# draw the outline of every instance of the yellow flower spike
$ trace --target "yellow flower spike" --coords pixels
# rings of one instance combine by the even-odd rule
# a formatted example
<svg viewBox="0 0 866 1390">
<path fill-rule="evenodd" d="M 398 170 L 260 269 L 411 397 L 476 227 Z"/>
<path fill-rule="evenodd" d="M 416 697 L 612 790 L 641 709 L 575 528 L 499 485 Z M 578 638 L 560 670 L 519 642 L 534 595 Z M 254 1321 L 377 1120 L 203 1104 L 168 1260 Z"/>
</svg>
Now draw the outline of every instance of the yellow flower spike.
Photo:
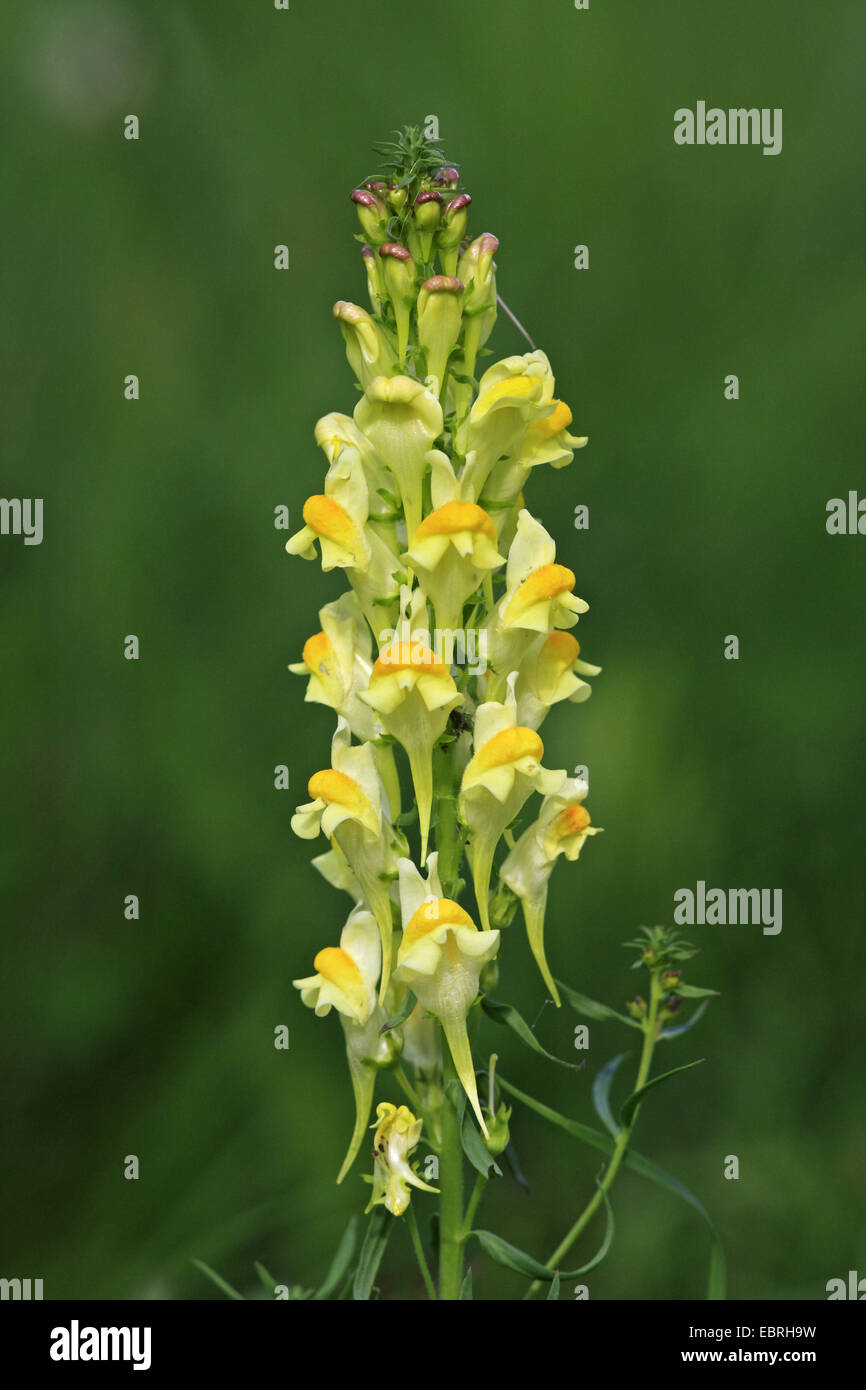
<svg viewBox="0 0 866 1390">
<path fill-rule="evenodd" d="M 333 1007 L 337 1012 L 344 1030 L 347 1058 L 355 1103 L 355 1121 L 348 1149 L 336 1180 L 341 1183 L 357 1156 L 368 1124 L 377 1070 L 391 1065 L 396 1054 L 397 1040 L 380 1033 L 386 1016 L 376 1001 L 376 983 L 380 970 L 381 950 L 377 923 L 368 909 L 358 907 L 351 913 L 341 933 L 340 946 L 323 948 L 315 957 L 313 976 L 293 981 L 304 1004 L 314 1010 L 317 1017 L 326 1016 Z"/>
<path fill-rule="evenodd" d="M 393 486 L 389 471 L 371 443 L 358 428 L 351 417 L 332 411 L 318 420 L 315 429 L 315 439 L 327 458 L 329 466 L 328 476 L 333 480 L 351 477 L 354 467 L 359 464 L 367 485 L 368 523 L 378 523 L 382 535 L 392 544 L 390 537 L 394 528 L 393 520 L 389 519 L 391 504 L 382 496 L 382 492 L 391 490 Z"/>
<path fill-rule="evenodd" d="M 589 606 L 571 596 L 576 580 L 572 570 L 558 563 L 541 567 L 526 578 L 519 587 L 507 596 L 501 612 L 502 626 L 509 627 L 517 626 L 542 632 L 548 631 L 551 608 L 557 608 L 561 620 L 563 612 L 578 614 L 587 610 Z"/>
<path fill-rule="evenodd" d="M 428 456 L 443 428 L 442 409 L 435 395 L 421 383 L 407 376 L 382 377 L 371 382 L 355 409 L 355 422 L 393 474 L 403 506 L 408 535 L 413 535 L 422 520 L 423 478 L 429 462 Z"/>
<path fill-rule="evenodd" d="M 407 1210 L 411 1196 L 410 1187 L 437 1194 L 438 1190 L 421 1179 L 410 1163 L 410 1156 L 420 1140 L 423 1122 L 404 1105 L 396 1106 L 389 1102 L 381 1102 L 377 1107 L 373 1144 L 374 1172 L 372 1177 L 373 1191 L 366 1212 L 378 1205 L 384 1205 L 393 1216 L 400 1216 Z"/>
<path fill-rule="evenodd" d="M 489 889 L 494 855 L 501 835 L 519 813 L 529 796 L 537 790 L 547 795 L 557 790 L 565 778 L 564 770 L 549 770 L 542 767 L 543 743 L 536 731 L 517 725 L 517 711 L 514 691 L 516 672 L 508 678 L 506 702 L 488 701 L 479 707 L 475 717 L 474 752 L 463 774 L 459 802 L 460 818 L 472 833 L 468 853 L 482 926 L 489 929 Z"/>
<path fill-rule="evenodd" d="M 560 997 L 546 958 L 544 943 L 544 926 L 549 880 L 558 857 L 562 855 L 576 861 L 587 838 L 601 832 L 590 824 L 590 816 L 582 803 L 588 792 L 586 783 L 577 779 L 566 779 L 555 793 L 544 798 L 537 818 L 519 838 L 500 868 L 500 876 L 521 901 L 529 944 L 544 981 L 556 1005 L 560 1006 Z"/>
<path fill-rule="evenodd" d="M 373 747 L 369 742 L 352 746 L 348 723 L 341 717 L 332 744 L 332 767 L 318 772 L 309 779 L 308 788 L 312 801 L 299 807 L 292 819 L 292 830 L 302 838 L 312 839 L 323 832 L 340 851 L 375 917 L 379 928 L 382 956 L 381 1003 L 387 989 L 391 973 L 393 926 L 387 877 L 395 871 L 396 861 L 392 845 L 395 837 Z"/>
<path fill-rule="evenodd" d="M 495 525 L 491 517 L 474 502 L 453 500 L 438 507 L 423 520 L 413 536 L 404 560 L 411 563 L 433 605 L 438 628 L 451 631 L 461 628 L 464 604 L 478 587 L 485 574 L 506 562 L 497 550 Z"/>
<path fill-rule="evenodd" d="M 423 639 L 414 636 L 411 640 L 396 640 L 382 651 L 373 667 L 368 690 L 359 697 L 376 710 L 386 731 L 400 743 L 408 756 L 418 810 L 421 839 L 421 863 L 425 863 L 431 816 L 433 788 L 432 755 L 434 746 L 445 730 L 451 710 L 463 701 L 447 666 L 437 660 Z"/>
<path fill-rule="evenodd" d="M 524 509 L 519 512 L 516 532 L 510 547 L 506 572 L 506 591 L 486 625 L 489 659 L 494 672 L 516 671 L 531 652 L 539 634 L 549 635 L 552 629 L 571 628 L 588 608 L 588 604 L 572 593 L 575 580 L 572 570 L 556 563 L 556 544 L 543 526 Z M 488 693 L 492 696 L 501 694 L 501 677 L 495 679 Z"/>
<path fill-rule="evenodd" d="M 457 449 L 466 459 L 462 480 L 465 495 L 479 500 L 493 468 L 519 454 L 529 425 L 549 414 L 553 403 L 554 380 L 547 357 L 543 352 L 537 351 L 521 356 L 512 356 L 494 364 L 482 376 L 477 397 L 466 419 L 457 430 Z"/>
<path fill-rule="evenodd" d="M 292 673 L 309 676 L 305 700 L 326 705 L 345 717 L 354 735 L 361 740 L 376 738 L 382 732 L 369 708 L 356 699 L 358 690 L 366 688 L 371 668 L 371 636 L 356 595 L 350 591 L 318 611 L 322 629 L 310 637 L 304 645 L 301 662 L 290 664 Z"/>
<path fill-rule="evenodd" d="M 544 637 L 539 637 L 521 664 L 515 689 L 520 723 L 535 729 L 539 728 L 551 707 L 563 700 L 579 703 L 588 699 L 593 688 L 576 674 L 597 676 L 601 672 L 601 668 L 580 660 L 580 646 L 570 632 L 555 630 Z"/>
<path fill-rule="evenodd" d="M 339 475 L 332 474 L 326 479 L 325 493 L 308 498 L 303 507 L 304 527 L 286 542 L 286 552 L 311 559 L 315 556 L 314 542 L 319 541 L 323 571 L 335 568 L 365 567 L 370 561 L 370 549 L 365 530 L 368 513 L 368 491 L 360 460 L 355 466 Z"/>
<path fill-rule="evenodd" d="M 572 419 L 571 409 L 563 402 L 555 399 L 548 403 L 553 407 L 549 413 L 528 423 L 519 448 L 493 465 L 484 487 L 484 499 L 501 504 L 516 497 L 526 484 L 533 469 L 545 464 L 560 469 L 571 463 L 575 449 L 584 447 L 588 441 L 587 437 L 575 437 L 567 431 Z"/>
<path fill-rule="evenodd" d="M 440 1021 L 459 1079 L 486 1138 L 488 1132 L 480 1104 L 466 1024 L 467 1013 L 478 995 L 480 970 L 498 951 L 500 936 L 499 930 L 480 931 L 461 905 L 441 896 L 437 855 L 431 854 L 427 882 L 407 858 L 398 861 L 403 932 L 394 977 L 410 986 L 421 1006 Z"/>
<path fill-rule="evenodd" d="M 315 557 L 315 541 L 320 543 L 322 569 L 326 572 L 334 568 L 344 568 L 372 628 L 381 620 L 384 612 L 376 602 L 398 593 L 394 573 L 400 563 L 381 535 L 369 528 L 369 491 L 365 475 L 365 459 L 360 449 L 345 455 L 338 453 L 326 477 L 324 493 L 308 499 L 303 508 L 304 527 L 286 542 L 286 551 L 312 561 Z"/>
<path fill-rule="evenodd" d="M 367 311 L 351 302 L 340 300 L 333 306 L 333 315 L 338 320 L 346 346 L 347 359 L 362 389 L 377 376 L 390 373 L 395 367 L 397 355 L 396 345 L 391 341 L 381 326 Z"/>
</svg>

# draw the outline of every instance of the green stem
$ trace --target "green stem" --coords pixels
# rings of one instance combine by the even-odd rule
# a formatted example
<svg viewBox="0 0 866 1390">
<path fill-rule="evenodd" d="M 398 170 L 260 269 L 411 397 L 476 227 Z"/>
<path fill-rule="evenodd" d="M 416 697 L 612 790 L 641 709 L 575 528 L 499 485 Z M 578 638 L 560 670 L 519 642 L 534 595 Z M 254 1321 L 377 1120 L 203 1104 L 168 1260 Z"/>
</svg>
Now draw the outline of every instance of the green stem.
<svg viewBox="0 0 866 1390">
<path fill-rule="evenodd" d="M 463 1224 L 462 1238 L 464 1242 L 472 1230 L 476 1211 L 486 1188 L 487 1180 L 479 1174 L 476 1180 L 466 1211 Z"/>
<path fill-rule="evenodd" d="M 443 1045 L 444 1096 L 442 1108 L 442 1146 L 439 1159 L 440 1216 L 439 1241 L 439 1299 L 458 1302 L 463 1278 L 463 1160 L 458 1115 L 447 1094 L 447 1081 L 457 1078 L 448 1047 Z"/>
<path fill-rule="evenodd" d="M 437 822 L 435 831 L 436 847 L 438 854 L 438 869 L 444 896 L 456 897 L 463 849 L 461 833 L 458 818 L 458 772 L 455 739 L 445 746 L 439 746 L 435 752 L 437 763 L 435 781 L 437 792 Z"/>
<path fill-rule="evenodd" d="M 436 1148 L 436 1128 L 426 1107 L 404 1071 L 402 1065 L 398 1064 L 393 1069 L 394 1078 L 408 1100 L 415 1114 L 424 1121 L 425 1133 L 425 1142 L 429 1143 L 431 1147 Z"/>
<path fill-rule="evenodd" d="M 582 1233 L 600 1206 L 613 1183 L 627 1151 L 640 1106 L 638 1106 L 628 1127 L 618 1134 L 610 1161 L 595 1193 L 547 1262 L 548 1268 L 557 1268 L 569 1250 Z M 650 998 L 647 1016 L 644 1026 L 644 1038 L 638 1070 L 633 1089 L 638 1090 L 645 1084 L 648 1078 L 659 1027 L 658 1016 L 663 994 L 657 970 L 652 972 L 650 984 Z M 535 1280 L 524 1297 L 530 1300 L 543 1286 L 541 1281 Z"/>
<path fill-rule="evenodd" d="M 430 1300 L 435 1301 L 437 1297 L 436 1292 L 422 1244 L 413 1205 L 409 1204 L 406 1214 L 411 1238 L 416 1259 Z"/>
</svg>

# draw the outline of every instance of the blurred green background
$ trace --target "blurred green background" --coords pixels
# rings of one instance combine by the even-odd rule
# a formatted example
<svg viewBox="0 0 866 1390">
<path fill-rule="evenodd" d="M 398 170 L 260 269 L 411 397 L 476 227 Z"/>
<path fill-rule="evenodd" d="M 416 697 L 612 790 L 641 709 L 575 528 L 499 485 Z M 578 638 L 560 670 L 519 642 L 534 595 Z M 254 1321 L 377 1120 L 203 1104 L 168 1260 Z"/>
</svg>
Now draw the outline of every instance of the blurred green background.
<svg viewBox="0 0 866 1390">
<path fill-rule="evenodd" d="M 784 929 L 698 927 L 691 979 L 722 991 L 698 1029 L 667 1052 L 665 1064 L 708 1058 L 643 1109 L 635 1142 L 704 1199 L 728 1247 L 731 1297 L 823 1298 L 827 1279 L 866 1267 L 863 964 L 864 538 L 826 535 L 825 502 L 862 485 L 862 10 L 855 2 L 793 7 L 782 0 L 599 2 L 579 13 L 568 0 L 380 5 L 294 0 L 287 14 L 258 3 L 43 2 L 2 8 L 3 494 L 45 498 L 44 544 L 2 537 L 2 901 L 5 989 L 0 1275 L 44 1278 L 46 1297 L 217 1297 L 188 1261 L 199 1255 L 247 1290 L 256 1258 L 287 1283 L 320 1279 L 349 1214 L 367 1199 L 359 1164 L 341 1189 L 333 1181 L 351 1124 L 340 1028 L 305 1011 L 290 983 L 338 933 L 347 904 L 318 878 L 288 822 L 310 774 L 326 761 L 332 721 L 286 670 L 341 580 L 285 555 L 273 507 L 299 508 L 324 474 L 312 431 L 318 416 L 356 399 L 330 305 L 365 293 L 348 190 L 372 169 L 371 142 L 432 113 L 473 197 L 473 229 L 499 235 L 499 288 L 550 359 L 588 445 L 570 469 L 535 479 L 530 497 L 592 607 L 579 630 L 586 657 L 605 666 L 589 705 L 556 711 L 545 728 L 548 766 L 589 764 L 593 821 L 607 831 L 555 877 L 547 940 L 557 974 L 618 1008 L 637 986 L 621 944 L 641 923 L 670 922 L 675 889 L 696 884 L 784 889 Z M 708 1242 L 697 1216 L 628 1172 L 616 1184 L 617 1243 L 590 1281 L 592 1298 L 703 1297 Z M 543 1257 L 591 1193 L 597 1156 L 523 1112 L 512 1128 L 531 1196 L 503 1178 L 482 1223 Z M 550 1068 L 486 1020 L 482 1041 L 512 1080 L 587 1122 L 594 1071 L 632 1038 L 594 1024 L 586 1072 Z M 673 110 L 697 103 L 784 108 L 784 152 L 674 145 Z M 518 923 L 506 939 L 499 992 L 533 1021 L 545 998 Z M 403 1231 L 382 1270 L 383 1298 L 421 1294 Z M 544 1009 L 537 1030 L 547 1047 L 573 1060 L 574 1014 Z M 476 1298 L 519 1297 L 521 1279 L 475 1257 Z M 502 356 L 526 346 L 505 320 L 490 343 Z M 290 246 L 291 271 L 273 270 L 274 244 Z M 126 894 L 141 895 L 141 921 L 123 920 Z M 140 375 L 141 401 L 123 400 L 123 377 Z M 125 634 L 140 636 L 141 660 L 122 659 Z M 121 138 L 127 112 L 141 119 L 138 143 Z M 291 1051 L 274 1051 L 273 1028 L 291 1027 Z M 723 399 L 725 374 L 740 376 L 740 401 Z M 590 246 L 590 270 L 573 270 L 575 244 Z M 291 768 L 291 791 L 273 789 L 277 763 Z M 140 1156 L 139 1182 L 121 1176 L 128 1153 Z M 573 509 L 588 504 L 591 529 L 574 531 Z M 740 661 L 721 657 L 729 633 L 740 636 Z M 740 1181 L 723 1180 L 727 1154 L 740 1157 Z"/>
</svg>

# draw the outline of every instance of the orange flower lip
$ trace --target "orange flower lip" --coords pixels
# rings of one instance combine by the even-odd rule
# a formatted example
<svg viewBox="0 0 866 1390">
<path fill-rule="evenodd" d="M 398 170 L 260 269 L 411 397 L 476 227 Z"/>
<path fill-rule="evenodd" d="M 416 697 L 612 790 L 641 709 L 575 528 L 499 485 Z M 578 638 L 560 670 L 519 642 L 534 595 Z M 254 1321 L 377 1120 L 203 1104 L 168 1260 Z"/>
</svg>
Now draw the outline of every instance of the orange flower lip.
<svg viewBox="0 0 866 1390">
<path fill-rule="evenodd" d="M 553 825 L 554 834 L 560 839 L 583 833 L 591 823 L 590 813 L 581 805 L 572 805 L 563 810 L 555 819 Z"/>
<path fill-rule="evenodd" d="M 574 573 L 566 567 L 558 564 L 551 564 L 536 569 L 523 581 L 507 603 L 504 615 L 505 619 L 513 619 L 539 603 L 556 598 L 559 594 L 572 591 L 576 581 Z"/>
<path fill-rule="evenodd" d="M 579 657 L 580 647 L 576 639 L 569 633 L 559 630 L 551 633 L 542 646 L 537 659 L 537 668 L 539 679 L 552 678 L 558 680 L 562 673 L 570 669 Z"/>
<path fill-rule="evenodd" d="M 444 663 L 437 661 L 433 653 L 425 646 L 418 642 L 400 642 L 396 648 L 390 646 L 375 662 L 370 679 L 371 685 L 373 680 L 395 674 L 403 670 L 412 670 L 423 674 L 450 677 L 450 670 Z"/>
<path fill-rule="evenodd" d="M 475 930 L 475 924 L 461 906 L 452 900 L 444 898 L 440 898 L 425 903 L 414 913 L 404 932 L 401 949 L 404 949 L 442 926 L 467 926 Z"/>
<path fill-rule="evenodd" d="M 523 758 L 528 756 L 540 761 L 544 752 L 543 742 L 536 731 L 522 726 L 503 730 L 489 739 L 473 757 L 466 770 L 466 777 L 475 778 L 495 768 L 514 763 Z"/>
<path fill-rule="evenodd" d="M 552 412 L 547 416 L 534 422 L 530 427 L 536 437 L 544 439 L 550 438 L 567 429 L 573 423 L 573 416 L 571 410 L 565 402 L 556 399 Z"/>
<path fill-rule="evenodd" d="M 460 532 L 476 532 L 485 534 L 495 540 L 496 534 L 494 522 L 485 510 L 474 502 L 462 501 L 451 501 L 437 508 L 422 521 L 416 532 L 416 539 L 434 536 L 454 534 Z"/>
<path fill-rule="evenodd" d="M 342 806 L 359 816 L 373 812 L 369 801 L 359 785 L 354 779 L 335 769 L 326 769 L 313 774 L 308 783 L 308 793 L 315 800 L 322 800 Z"/>
<path fill-rule="evenodd" d="M 302 654 L 302 660 L 313 675 L 330 674 L 330 667 L 335 658 L 333 646 L 329 638 L 324 632 L 320 631 L 309 638 L 305 643 Z"/>
<path fill-rule="evenodd" d="M 314 969 L 327 980 L 363 1004 L 366 1000 L 366 992 L 361 974 L 354 960 L 346 951 L 338 947 L 328 947 L 319 951 L 314 959 Z"/>
<path fill-rule="evenodd" d="M 580 646 L 578 642 L 570 633 L 560 630 L 555 630 L 547 638 L 542 648 L 539 659 L 549 659 L 565 665 L 570 665 L 578 658 L 580 651 Z"/>
<path fill-rule="evenodd" d="M 332 498 L 325 495 L 314 495 L 307 499 L 303 507 L 303 520 L 318 535 L 332 541 L 353 554 L 358 551 L 360 537 L 357 527 L 343 507 Z"/>
</svg>

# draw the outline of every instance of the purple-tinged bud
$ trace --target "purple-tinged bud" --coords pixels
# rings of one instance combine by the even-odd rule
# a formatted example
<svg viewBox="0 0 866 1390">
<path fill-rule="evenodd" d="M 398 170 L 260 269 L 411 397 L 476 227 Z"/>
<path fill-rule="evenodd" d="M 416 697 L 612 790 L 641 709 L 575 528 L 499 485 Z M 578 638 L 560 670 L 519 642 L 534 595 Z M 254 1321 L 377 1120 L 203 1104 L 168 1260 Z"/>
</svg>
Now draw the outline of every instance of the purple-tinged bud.
<svg viewBox="0 0 866 1390">
<path fill-rule="evenodd" d="M 403 365 L 408 342 L 411 312 L 417 294 L 417 272 L 415 262 L 409 250 L 401 244 L 386 242 L 379 249 L 384 287 L 388 294 L 394 311 L 398 337 L 398 362 Z"/>
<path fill-rule="evenodd" d="M 377 377 L 390 374 L 393 368 L 395 353 L 394 344 L 378 322 L 363 308 L 348 301 L 337 301 L 333 307 L 334 317 L 339 321 L 346 346 L 347 357 L 359 383 L 364 390 Z"/>
<path fill-rule="evenodd" d="M 459 170 L 451 166 L 444 166 L 435 173 L 432 180 L 435 184 L 449 188 L 456 188 L 460 180 Z"/>
<path fill-rule="evenodd" d="M 433 251 L 433 238 L 441 219 L 443 199 L 440 193 L 434 190 L 427 190 L 418 194 L 413 204 L 411 221 L 408 230 L 410 244 L 418 260 L 425 265 L 431 263 Z"/>
<path fill-rule="evenodd" d="M 417 228 L 424 231 L 429 230 L 438 226 L 441 218 L 443 198 L 439 191 L 429 190 L 418 194 L 415 200 L 413 210 L 413 219 Z"/>
<path fill-rule="evenodd" d="M 462 323 L 462 306 L 463 284 L 457 277 L 439 275 L 426 279 L 420 290 L 417 303 L 418 341 L 426 356 L 427 375 L 436 379 L 436 390 L 441 397 L 444 386 L 448 360 L 459 339 Z"/>
<path fill-rule="evenodd" d="M 463 313 L 470 315 L 476 315 L 496 306 L 495 265 L 493 258 L 499 246 L 499 240 L 492 234 L 484 233 L 471 242 L 459 260 L 458 275 L 467 287 Z"/>
<path fill-rule="evenodd" d="M 408 196 L 407 187 L 391 187 L 388 196 L 388 201 L 392 209 L 396 213 L 401 212 L 405 206 Z"/>
<path fill-rule="evenodd" d="M 445 207 L 436 239 L 436 243 L 443 269 L 446 274 L 454 274 L 457 267 L 460 245 L 465 235 L 468 219 L 468 208 L 471 203 L 471 197 L 466 193 L 456 195 Z"/>
<path fill-rule="evenodd" d="M 350 197 L 356 207 L 362 231 L 375 246 L 386 240 L 387 234 L 388 213 L 385 203 L 373 192 L 368 189 L 356 189 L 351 192 Z"/>
</svg>

